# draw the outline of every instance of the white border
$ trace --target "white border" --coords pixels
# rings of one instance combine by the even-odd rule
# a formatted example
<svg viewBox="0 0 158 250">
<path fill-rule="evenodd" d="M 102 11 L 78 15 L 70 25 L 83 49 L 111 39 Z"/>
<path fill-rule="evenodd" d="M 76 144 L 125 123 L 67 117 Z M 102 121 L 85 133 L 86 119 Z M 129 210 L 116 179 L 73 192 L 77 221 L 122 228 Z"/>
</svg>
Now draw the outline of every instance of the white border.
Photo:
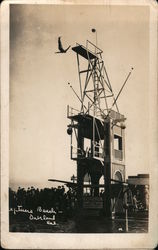
<svg viewBox="0 0 158 250">
<path fill-rule="evenodd" d="M 1 69 L 1 91 L 2 95 L 1 102 L 1 112 L 2 116 L 1 123 L 1 162 L 2 164 L 1 175 L 1 243 L 3 248 L 20 249 L 86 249 L 129 248 L 154 248 L 157 241 L 157 216 L 157 199 L 156 201 L 157 194 L 156 192 L 158 172 L 157 164 L 158 160 L 157 153 L 157 109 L 157 28 L 156 30 L 157 22 L 157 8 L 156 1 L 148 0 L 136 0 L 120 1 L 116 0 L 96 1 L 89 0 L 83 1 L 79 0 L 73 1 L 52 1 L 48 0 L 28 1 L 16 0 L 18 1 L 4 1 L 1 6 L 1 54 L 2 58 Z M 151 184 L 150 209 L 153 213 L 150 213 L 149 234 L 57 234 L 35 233 L 9 233 L 8 228 L 8 181 L 9 171 L 8 173 L 9 166 L 9 119 L 9 76 L 8 72 L 9 58 L 9 31 L 8 27 L 9 15 L 9 4 L 16 4 L 72 4 L 81 5 L 89 4 L 93 5 L 95 4 L 99 5 L 103 4 L 108 5 L 126 5 L 149 6 L 151 15 L 150 32 L 150 66 L 151 64 L 150 73 L 149 99 L 150 117 L 150 155 L 152 172 L 150 182 Z"/>
</svg>

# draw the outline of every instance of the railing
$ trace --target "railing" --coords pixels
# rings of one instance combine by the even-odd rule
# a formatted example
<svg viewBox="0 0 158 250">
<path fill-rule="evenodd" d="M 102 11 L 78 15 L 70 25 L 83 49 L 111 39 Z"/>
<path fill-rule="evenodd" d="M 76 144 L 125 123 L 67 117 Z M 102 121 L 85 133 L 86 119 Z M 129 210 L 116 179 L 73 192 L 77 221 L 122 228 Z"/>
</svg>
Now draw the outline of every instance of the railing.
<svg viewBox="0 0 158 250">
<path fill-rule="evenodd" d="M 111 118 L 117 120 L 119 120 L 124 119 L 124 115 L 121 114 L 113 110 L 111 110 L 109 115 L 110 115 Z"/>
<path fill-rule="evenodd" d="M 71 146 L 71 159 L 77 159 L 77 158 L 82 156 L 82 152 L 81 149 L 73 146 Z"/>
<path fill-rule="evenodd" d="M 88 154 L 85 152 L 87 151 L 85 151 L 80 148 L 76 148 L 78 147 L 71 146 L 71 159 L 75 159 L 88 157 Z"/>
<path fill-rule="evenodd" d="M 72 144 L 71 147 L 71 159 L 72 159 L 76 160 L 74 159 L 89 158 L 98 158 L 103 160 L 104 158 L 104 152 L 102 147 L 100 146 L 95 146 L 94 153 L 94 154 L 93 156 L 93 151 L 92 153 L 89 149 L 83 150 L 80 148 L 74 147 Z"/>
<path fill-rule="evenodd" d="M 68 105 L 67 108 L 67 118 L 80 114 L 84 114 L 84 113 L 74 108 L 73 108 Z M 115 120 L 123 120 L 125 119 L 124 115 L 121 114 L 113 110 L 111 110 L 109 114 L 110 117 Z M 102 113 L 99 109 L 98 111 L 97 109 L 95 117 L 99 119 L 103 118 L 103 113 L 107 110 L 102 111 Z M 93 116 L 93 108 L 88 108 L 88 112 L 85 113 L 88 114 L 92 116 Z"/>
<path fill-rule="evenodd" d="M 81 112 L 80 111 L 71 107 L 68 105 L 67 108 L 67 118 L 77 115 Z"/>
<path fill-rule="evenodd" d="M 92 53 L 96 54 L 100 54 L 104 52 L 98 47 L 94 44 L 88 40 L 86 42 L 86 48 L 90 50 L 91 52 L 92 50 Z"/>
<path fill-rule="evenodd" d="M 103 159 L 104 157 L 104 151 L 102 147 L 98 144 L 94 146 L 94 157 L 101 158 Z"/>
<path fill-rule="evenodd" d="M 100 110 L 96 110 L 95 114 L 95 118 L 97 118 L 101 120 L 103 119 L 103 116 L 101 111 Z M 86 111 L 86 113 L 92 116 L 94 116 L 94 110 L 93 105 L 90 109 L 88 106 L 88 111 Z"/>
<path fill-rule="evenodd" d="M 100 146 L 95 146 L 94 153 L 87 150 L 83 150 L 79 148 L 72 146 L 71 147 L 71 159 L 86 158 L 90 158 L 94 157 L 95 158 L 99 158 L 103 160 L 104 158 L 104 151 L 102 147 Z M 114 158 L 120 161 L 124 160 L 123 159 L 123 151 L 119 150 L 114 150 Z"/>
</svg>

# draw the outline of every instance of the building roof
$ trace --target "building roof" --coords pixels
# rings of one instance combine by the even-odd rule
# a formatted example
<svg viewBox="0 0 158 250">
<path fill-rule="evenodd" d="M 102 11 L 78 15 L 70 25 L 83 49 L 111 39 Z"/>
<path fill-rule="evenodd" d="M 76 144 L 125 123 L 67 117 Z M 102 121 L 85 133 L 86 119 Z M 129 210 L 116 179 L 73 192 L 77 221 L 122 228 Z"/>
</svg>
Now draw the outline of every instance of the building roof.
<svg viewBox="0 0 158 250">
<path fill-rule="evenodd" d="M 149 174 L 139 174 L 136 176 L 128 176 L 127 182 L 130 184 L 135 185 L 149 185 Z"/>
</svg>

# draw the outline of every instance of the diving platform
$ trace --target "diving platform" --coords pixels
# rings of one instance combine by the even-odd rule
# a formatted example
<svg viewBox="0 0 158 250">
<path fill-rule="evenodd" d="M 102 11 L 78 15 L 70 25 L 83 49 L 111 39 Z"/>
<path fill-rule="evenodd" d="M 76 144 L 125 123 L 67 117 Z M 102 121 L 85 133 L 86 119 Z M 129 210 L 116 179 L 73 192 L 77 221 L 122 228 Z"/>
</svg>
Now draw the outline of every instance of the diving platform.
<svg viewBox="0 0 158 250">
<path fill-rule="evenodd" d="M 94 54 L 94 53 L 87 49 L 83 46 L 82 45 L 79 45 L 74 47 L 73 46 L 72 50 L 81 56 L 88 60 L 90 59 L 90 60 L 99 58 Z"/>
<path fill-rule="evenodd" d="M 72 47 L 72 50 L 81 56 L 88 60 L 97 59 L 99 59 L 97 55 L 102 53 L 102 50 L 100 49 L 95 45 L 89 41 L 87 39 L 87 47 L 86 47 L 82 45 L 78 44 L 74 47 Z M 88 49 L 88 47 L 90 44 L 92 48 L 93 48 L 94 52 Z"/>
</svg>

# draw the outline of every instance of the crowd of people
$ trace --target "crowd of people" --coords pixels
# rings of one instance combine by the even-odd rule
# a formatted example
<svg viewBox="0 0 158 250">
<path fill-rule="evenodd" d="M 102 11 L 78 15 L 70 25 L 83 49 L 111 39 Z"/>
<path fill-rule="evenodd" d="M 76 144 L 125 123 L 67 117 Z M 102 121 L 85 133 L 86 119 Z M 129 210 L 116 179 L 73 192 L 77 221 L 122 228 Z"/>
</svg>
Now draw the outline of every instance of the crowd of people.
<svg viewBox="0 0 158 250">
<path fill-rule="evenodd" d="M 16 208 L 19 206 L 21 206 L 26 209 L 30 209 L 34 211 L 36 211 L 39 206 L 45 209 L 49 209 L 53 208 L 56 212 L 61 211 L 66 214 L 73 214 L 77 206 L 77 197 L 76 190 L 70 187 L 66 191 L 64 186 L 58 186 L 57 188 L 51 187 L 53 188 L 48 188 L 40 189 L 32 187 L 26 189 L 21 187 L 19 187 L 17 191 L 13 191 L 10 187 L 9 190 L 9 208 Z M 132 195 L 132 202 L 134 211 L 143 210 L 148 210 L 148 196 L 149 196 L 145 188 L 141 190 L 135 189 L 131 191 Z M 102 197 L 104 193 L 102 189 L 99 195 L 101 197 Z M 84 194 L 85 197 L 89 194 Z"/>
<path fill-rule="evenodd" d="M 134 207 L 134 211 L 145 211 L 143 210 L 148 211 L 149 209 L 149 186 L 145 185 L 146 186 L 141 185 L 143 186 L 135 187 L 130 187 L 132 192 L 133 203 Z"/>
<path fill-rule="evenodd" d="M 13 191 L 10 187 L 9 190 L 9 208 L 16 208 L 17 206 L 21 206 L 26 209 L 32 209 L 34 212 L 39 206 L 45 209 L 49 209 L 53 208 L 56 212 L 61 211 L 67 212 L 75 209 L 77 203 L 76 192 L 75 190 L 70 187 L 67 192 L 64 187 L 65 186 L 58 186 L 57 188 L 51 187 L 53 188 L 48 188 L 40 189 L 32 187 L 31 187 L 27 189 L 19 187 L 17 191 Z"/>
</svg>

